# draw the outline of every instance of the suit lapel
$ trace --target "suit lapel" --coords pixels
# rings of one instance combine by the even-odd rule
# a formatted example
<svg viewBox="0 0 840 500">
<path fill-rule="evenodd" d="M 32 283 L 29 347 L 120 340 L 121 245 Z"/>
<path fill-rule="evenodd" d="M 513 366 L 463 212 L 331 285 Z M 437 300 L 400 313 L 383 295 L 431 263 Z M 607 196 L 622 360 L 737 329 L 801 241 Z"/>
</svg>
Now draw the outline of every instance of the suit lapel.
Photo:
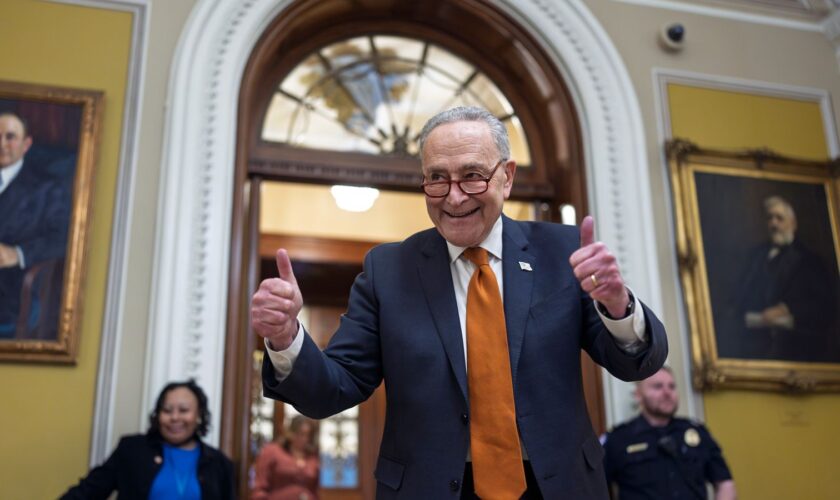
<svg viewBox="0 0 840 500">
<path fill-rule="evenodd" d="M 464 348 L 451 274 L 448 250 L 445 241 L 438 233 L 434 232 L 428 239 L 422 251 L 423 255 L 418 263 L 418 272 L 437 332 L 440 337 L 449 362 L 465 400 L 468 401 L 467 383 Z"/>
<path fill-rule="evenodd" d="M 528 241 L 519 223 L 503 216 L 503 266 L 504 306 L 513 381 L 514 387 L 516 383 L 518 363 L 521 353 L 530 306 L 534 275 L 538 270 L 534 255 L 526 251 L 528 246 Z M 530 265 L 534 271 L 524 269 L 521 263 Z"/>
</svg>

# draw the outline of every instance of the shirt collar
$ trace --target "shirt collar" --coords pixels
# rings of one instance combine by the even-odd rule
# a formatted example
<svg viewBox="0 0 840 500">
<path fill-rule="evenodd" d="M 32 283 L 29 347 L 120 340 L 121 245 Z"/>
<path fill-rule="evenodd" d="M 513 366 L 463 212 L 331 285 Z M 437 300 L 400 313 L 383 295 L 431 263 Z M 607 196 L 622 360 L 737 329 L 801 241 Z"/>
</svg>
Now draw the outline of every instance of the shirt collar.
<svg viewBox="0 0 840 500">
<path fill-rule="evenodd" d="M 498 259 L 502 258 L 502 243 L 503 223 L 501 214 L 496 221 L 487 237 L 480 243 L 479 247 L 483 248 Z M 466 248 L 454 245 L 447 241 L 447 245 L 450 258 L 450 262 L 455 262 L 461 255 Z"/>
<path fill-rule="evenodd" d="M 0 183 L 0 186 L 6 187 L 17 175 L 21 169 L 23 164 L 23 157 L 21 159 L 9 166 L 4 168 L 0 168 L 0 177 L 2 177 L 2 183 Z"/>
</svg>

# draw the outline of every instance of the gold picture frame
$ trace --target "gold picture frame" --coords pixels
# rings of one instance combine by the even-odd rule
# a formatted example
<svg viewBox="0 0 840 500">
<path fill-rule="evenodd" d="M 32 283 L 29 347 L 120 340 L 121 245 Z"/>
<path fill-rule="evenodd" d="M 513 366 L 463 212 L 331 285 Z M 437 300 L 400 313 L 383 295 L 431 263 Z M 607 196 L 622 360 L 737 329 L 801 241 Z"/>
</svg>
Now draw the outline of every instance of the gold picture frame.
<svg viewBox="0 0 840 500">
<path fill-rule="evenodd" d="M 101 128 L 104 97 L 103 92 L 6 81 L 0 81 L 0 116 L 12 114 L 25 129 L 26 145 L 21 163 L 14 163 L 0 155 L 0 171 L 7 167 L 18 172 L 0 195 L 0 208 L 4 219 L 0 221 L 0 245 L 14 249 L 18 257 L 14 265 L 4 264 L 0 269 L 0 335 L 0 360 L 22 362 L 75 363 L 79 343 L 84 283 L 92 204 L 94 174 Z"/>
<path fill-rule="evenodd" d="M 783 157 L 768 150 L 729 152 L 703 149 L 687 141 L 676 139 L 665 144 L 675 211 L 675 230 L 680 276 L 691 336 L 692 380 L 697 389 L 736 388 L 799 392 L 840 390 L 840 243 L 838 239 L 838 196 L 840 160 L 820 162 Z"/>
</svg>

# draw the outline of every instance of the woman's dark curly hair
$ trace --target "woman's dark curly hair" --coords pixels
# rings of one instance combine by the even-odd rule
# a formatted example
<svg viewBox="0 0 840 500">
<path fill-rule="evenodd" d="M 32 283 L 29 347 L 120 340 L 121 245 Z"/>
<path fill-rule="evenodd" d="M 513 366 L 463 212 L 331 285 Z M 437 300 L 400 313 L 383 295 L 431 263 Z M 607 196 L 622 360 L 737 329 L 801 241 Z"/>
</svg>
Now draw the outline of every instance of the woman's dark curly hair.
<svg viewBox="0 0 840 500">
<path fill-rule="evenodd" d="M 178 388 L 185 388 L 191 391 L 195 396 L 198 402 L 198 424 L 196 430 L 197 437 L 204 437 L 208 431 L 210 416 L 207 397 L 203 390 L 197 384 L 193 378 L 183 382 L 172 382 L 166 385 L 159 394 L 154 410 L 149 414 L 149 429 L 148 433 L 161 437 L 160 431 L 159 414 L 163 407 L 165 399 L 167 393 Z"/>
</svg>

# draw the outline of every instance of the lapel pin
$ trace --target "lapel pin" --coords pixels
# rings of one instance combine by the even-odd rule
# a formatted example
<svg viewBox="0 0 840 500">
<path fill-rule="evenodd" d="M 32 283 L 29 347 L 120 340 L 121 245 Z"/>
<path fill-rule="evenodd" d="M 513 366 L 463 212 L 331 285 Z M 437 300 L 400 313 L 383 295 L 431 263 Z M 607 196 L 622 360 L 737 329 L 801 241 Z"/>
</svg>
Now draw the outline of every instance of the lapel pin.
<svg viewBox="0 0 840 500">
<path fill-rule="evenodd" d="M 530 263 L 519 261 L 519 263 L 521 270 L 528 271 L 532 271 L 532 267 L 531 267 Z"/>
</svg>

